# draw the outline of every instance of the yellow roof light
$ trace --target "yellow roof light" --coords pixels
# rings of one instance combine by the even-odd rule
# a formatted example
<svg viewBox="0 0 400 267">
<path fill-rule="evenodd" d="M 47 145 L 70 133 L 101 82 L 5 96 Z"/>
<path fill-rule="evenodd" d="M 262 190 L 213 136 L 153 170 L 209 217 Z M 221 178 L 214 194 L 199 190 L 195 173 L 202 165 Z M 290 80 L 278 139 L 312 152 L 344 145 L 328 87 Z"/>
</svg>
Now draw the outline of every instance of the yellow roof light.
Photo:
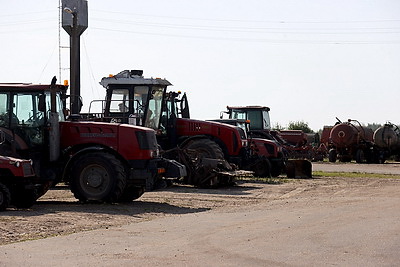
<svg viewBox="0 0 400 267">
<path fill-rule="evenodd" d="M 69 81 L 68 80 L 64 80 L 64 86 L 68 86 L 69 85 Z"/>
</svg>

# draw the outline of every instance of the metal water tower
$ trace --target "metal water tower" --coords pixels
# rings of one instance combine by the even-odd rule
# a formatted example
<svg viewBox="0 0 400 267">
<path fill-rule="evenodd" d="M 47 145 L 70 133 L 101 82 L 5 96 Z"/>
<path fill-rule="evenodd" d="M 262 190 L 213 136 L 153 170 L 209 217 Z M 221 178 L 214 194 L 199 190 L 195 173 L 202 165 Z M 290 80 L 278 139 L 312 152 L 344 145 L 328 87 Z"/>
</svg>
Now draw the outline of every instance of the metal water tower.
<svg viewBox="0 0 400 267">
<path fill-rule="evenodd" d="M 62 0 L 62 26 L 65 31 L 70 35 L 70 96 L 71 94 L 70 104 L 71 114 L 79 114 L 81 106 L 80 95 L 80 35 L 87 29 L 88 25 L 88 5 L 86 0 Z"/>
</svg>

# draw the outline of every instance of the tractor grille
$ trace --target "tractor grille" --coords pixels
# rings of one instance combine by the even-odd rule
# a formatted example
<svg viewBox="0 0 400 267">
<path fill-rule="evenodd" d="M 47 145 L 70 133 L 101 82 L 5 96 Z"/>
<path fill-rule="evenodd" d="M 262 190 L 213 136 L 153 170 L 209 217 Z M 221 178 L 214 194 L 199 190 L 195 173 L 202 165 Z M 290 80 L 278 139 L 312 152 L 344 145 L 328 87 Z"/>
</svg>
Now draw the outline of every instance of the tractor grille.
<svg viewBox="0 0 400 267">
<path fill-rule="evenodd" d="M 22 163 L 22 167 L 25 178 L 26 176 L 30 176 L 34 175 L 33 169 L 30 163 L 26 162 L 24 163 Z"/>
<path fill-rule="evenodd" d="M 138 142 L 139 145 L 142 150 L 157 150 L 157 142 L 155 133 L 150 131 L 138 131 L 137 130 L 136 135 Z"/>
<path fill-rule="evenodd" d="M 269 154 L 274 155 L 275 153 L 274 154 L 275 150 L 275 147 L 273 145 L 269 144 L 264 144 L 266 149 L 267 150 Z"/>
</svg>

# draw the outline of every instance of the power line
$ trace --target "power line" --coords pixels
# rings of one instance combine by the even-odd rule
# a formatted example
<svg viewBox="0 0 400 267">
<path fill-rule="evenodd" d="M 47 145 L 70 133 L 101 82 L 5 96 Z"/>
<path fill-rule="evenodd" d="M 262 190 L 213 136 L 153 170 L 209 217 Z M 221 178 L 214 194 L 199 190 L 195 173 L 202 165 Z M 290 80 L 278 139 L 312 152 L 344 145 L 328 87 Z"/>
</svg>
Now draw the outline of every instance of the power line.
<svg viewBox="0 0 400 267">
<path fill-rule="evenodd" d="M 155 36 L 173 37 L 193 39 L 216 40 L 230 41 L 247 42 L 255 42 L 283 44 L 396 44 L 400 43 L 400 40 L 378 41 L 343 41 L 321 40 L 292 40 L 276 39 L 254 38 L 246 38 L 240 37 L 236 38 L 232 37 L 220 37 L 200 36 L 196 36 L 173 34 L 158 33 L 142 32 L 126 30 L 120 30 L 103 28 L 95 27 L 91 27 L 92 30 L 96 30 L 114 32 L 120 32 L 134 34 L 150 35 Z"/>
<path fill-rule="evenodd" d="M 54 10 L 52 9 L 53 10 L 49 10 L 35 11 L 37 10 L 30 12 L 20 13 L 6 14 L 2 13 L 1 17 L 13 17 L 20 16 L 35 15 L 39 14 L 50 13 L 54 14 Z"/>
<path fill-rule="evenodd" d="M 120 14 L 132 16 L 136 16 L 156 18 L 178 19 L 185 20 L 211 21 L 214 22 L 232 22 L 255 23 L 264 23 L 287 24 L 327 24 L 338 23 L 342 24 L 355 23 L 379 23 L 396 22 L 400 22 L 400 19 L 391 19 L 369 20 L 357 20 L 335 21 L 296 21 L 278 20 L 272 21 L 274 20 L 252 20 L 230 19 L 214 19 L 194 17 L 175 16 L 155 15 L 142 14 L 138 13 L 124 12 L 105 10 L 97 10 L 95 9 L 91 11 L 110 14 Z"/>
<path fill-rule="evenodd" d="M 107 22 L 111 22 L 120 24 L 131 25 L 138 25 L 143 26 L 163 28 L 178 29 L 198 30 L 205 31 L 242 32 L 255 33 L 266 33 L 264 32 L 273 33 L 298 34 L 369 34 L 396 33 L 400 33 L 400 27 L 384 28 L 383 27 L 377 28 L 327 28 L 289 28 L 267 27 L 231 27 L 209 26 L 190 25 L 176 24 L 172 24 L 149 22 L 128 21 L 124 20 L 106 19 L 101 19 L 93 18 L 92 21 Z M 399 30 L 397 31 L 388 31 L 390 30 Z"/>
</svg>

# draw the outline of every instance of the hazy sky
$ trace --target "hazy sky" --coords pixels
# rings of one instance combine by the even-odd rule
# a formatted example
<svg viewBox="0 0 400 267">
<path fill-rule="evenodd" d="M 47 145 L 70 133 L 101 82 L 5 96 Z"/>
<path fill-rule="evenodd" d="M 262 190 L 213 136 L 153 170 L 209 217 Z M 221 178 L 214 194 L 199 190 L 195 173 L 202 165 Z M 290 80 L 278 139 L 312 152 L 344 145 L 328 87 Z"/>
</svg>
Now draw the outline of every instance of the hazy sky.
<svg viewBox="0 0 400 267">
<path fill-rule="evenodd" d="M 205 119 L 217 118 L 227 105 L 262 105 L 271 107 L 271 123 L 286 126 L 291 121 L 305 121 L 314 131 L 335 123 L 335 116 L 342 120 L 357 119 L 362 123 L 383 123 L 390 121 L 400 125 L 400 1 L 396 0 L 328 0 L 249 0 L 245 1 L 211 0 L 148 0 L 144 1 L 128 0 L 89 0 L 89 27 L 81 37 L 81 91 L 86 108 L 92 99 L 104 99 L 104 89 L 98 83 L 102 77 L 128 69 L 144 69 L 144 76 L 166 78 L 174 85 L 171 89 L 188 92 L 192 118 Z M 61 84 L 64 79 L 69 79 L 69 52 L 67 48 L 59 48 L 59 0 L 13 1 L 0 0 L 3 5 L 0 18 L 1 58 L 0 82 L 49 83 L 55 74 Z M 69 46 L 69 35 L 61 29 L 60 34 L 62 46 Z"/>
</svg>

